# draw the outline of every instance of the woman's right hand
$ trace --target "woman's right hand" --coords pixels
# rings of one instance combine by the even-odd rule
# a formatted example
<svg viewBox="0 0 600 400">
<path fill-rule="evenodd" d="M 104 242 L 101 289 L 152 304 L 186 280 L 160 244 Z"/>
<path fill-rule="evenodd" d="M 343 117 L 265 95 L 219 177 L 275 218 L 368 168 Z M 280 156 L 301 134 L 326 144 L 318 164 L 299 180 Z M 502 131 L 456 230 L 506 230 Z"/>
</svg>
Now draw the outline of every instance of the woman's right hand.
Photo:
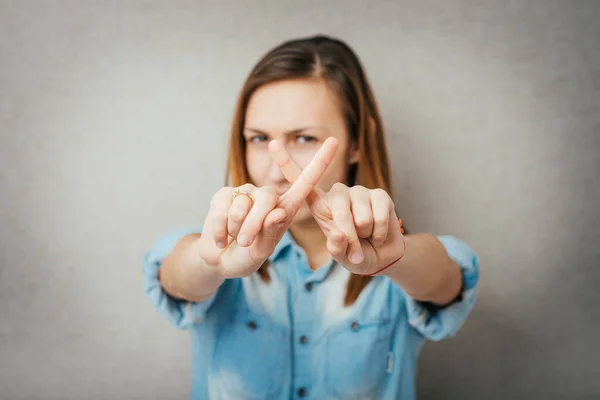
<svg viewBox="0 0 600 400">
<path fill-rule="evenodd" d="M 323 144 L 307 167 L 302 172 L 300 176 L 284 194 L 278 195 L 274 189 L 269 187 L 256 187 L 248 183 L 236 189 L 249 194 L 235 196 L 236 188 L 226 187 L 219 190 L 212 199 L 210 210 L 207 216 L 199 242 L 200 256 L 209 267 L 216 268 L 223 278 L 244 277 L 256 272 L 273 251 L 278 242 L 289 227 L 296 214 L 333 159 L 337 149 L 337 141 L 330 137 Z"/>
</svg>

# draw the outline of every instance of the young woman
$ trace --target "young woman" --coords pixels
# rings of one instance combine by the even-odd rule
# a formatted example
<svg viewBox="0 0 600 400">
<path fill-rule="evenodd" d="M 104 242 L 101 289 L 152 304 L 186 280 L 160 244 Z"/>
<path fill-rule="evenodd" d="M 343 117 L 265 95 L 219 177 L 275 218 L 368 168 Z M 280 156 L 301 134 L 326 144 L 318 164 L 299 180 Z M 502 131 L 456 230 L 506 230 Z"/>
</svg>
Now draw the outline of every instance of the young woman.
<svg viewBox="0 0 600 400">
<path fill-rule="evenodd" d="M 455 335 L 474 305 L 478 275 L 477 257 L 467 244 L 453 237 L 404 233 L 391 196 L 391 178 L 383 127 L 375 99 L 358 57 L 343 41 L 319 36 L 289 41 L 269 51 L 250 72 L 238 100 L 230 140 L 228 175 L 230 185 L 215 193 L 203 226 L 169 233 L 160 238 L 144 259 L 145 291 L 151 303 L 177 327 L 191 331 L 192 363 L 192 399 L 414 399 L 417 356 L 425 340 L 438 340 Z"/>
</svg>

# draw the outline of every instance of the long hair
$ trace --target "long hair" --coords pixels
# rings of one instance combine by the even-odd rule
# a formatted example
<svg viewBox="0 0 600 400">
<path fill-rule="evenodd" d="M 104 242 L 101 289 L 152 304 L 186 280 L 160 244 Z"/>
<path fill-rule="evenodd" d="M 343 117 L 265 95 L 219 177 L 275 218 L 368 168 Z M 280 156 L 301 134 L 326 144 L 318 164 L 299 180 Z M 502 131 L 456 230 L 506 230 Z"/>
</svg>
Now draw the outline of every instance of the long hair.
<svg viewBox="0 0 600 400">
<path fill-rule="evenodd" d="M 246 142 L 243 135 L 247 106 L 252 95 L 262 85 L 284 80 L 308 78 L 322 79 L 337 94 L 351 143 L 355 144 L 358 152 L 359 162 L 349 165 L 347 179 L 350 185 L 361 185 L 369 189 L 379 188 L 383 189 L 392 196 L 389 160 L 380 113 L 365 72 L 358 57 L 348 45 L 339 39 L 320 35 L 284 42 L 271 50 L 261 58 L 248 75 L 237 101 L 231 133 L 227 170 L 225 180 L 235 187 L 251 182 L 246 165 Z M 352 274 L 348 282 L 344 303 L 347 306 L 354 303 L 371 278 Z M 267 265 L 263 265 L 258 272 L 264 280 L 269 281 Z"/>
</svg>

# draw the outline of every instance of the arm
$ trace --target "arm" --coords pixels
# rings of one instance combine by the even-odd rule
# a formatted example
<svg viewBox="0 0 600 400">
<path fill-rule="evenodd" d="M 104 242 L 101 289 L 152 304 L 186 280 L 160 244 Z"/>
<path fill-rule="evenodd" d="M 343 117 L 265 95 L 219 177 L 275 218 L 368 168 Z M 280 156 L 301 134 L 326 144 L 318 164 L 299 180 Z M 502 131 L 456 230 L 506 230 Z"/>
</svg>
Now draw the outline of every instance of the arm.
<svg viewBox="0 0 600 400">
<path fill-rule="evenodd" d="M 199 302 L 210 298 L 224 281 L 217 268 L 213 268 L 205 263 L 200 256 L 199 249 L 198 249 L 200 234 L 190 234 L 179 240 L 170 254 L 166 256 L 162 263 L 159 273 L 159 279 L 162 289 L 173 297 L 193 302 Z"/>
<path fill-rule="evenodd" d="M 327 192 L 315 187 L 306 200 L 315 219 L 327 238 L 327 249 L 334 259 L 351 272 L 361 275 L 371 275 L 373 269 L 381 271 L 395 282 L 410 296 L 417 300 L 443 305 L 453 302 L 461 291 L 463 277 L 460 267 L 447 253 L 442 243 L 434 236 L 425 234 L 409 236 L 403 236 L 396 221 L 400 221 L 395 212 L 395 206 L 389 194 L 382 189 L 369 189 L 360 185 L 349 187 L 339 181 Z M 297 182 L 302 170 L 291 158 L 282 146 L 273 140 L 269 148 L 275 161 L 289 182 Z M 382 260 L 397 259 L 396 254 L 403 257 L 391 266 L 380 269 Z"/>
<path fill-rule="evenodd" d="M 401 259 L 380 274 L 388 277 L 402 288 L 406 294 L 419 301 L 428 302 L 443 306 L 453 302 L 460 295 L 462 284 L 462 273 L 458 265 L 448 254 L 443 245 L 435 236 L 428 234 L 416 234 L 404 236 L 406 243 L 405 252 Z"/>
<path fill-rule="evenodd" d="M 203 321 L 216 296 L 208 298 L 201 302 L 187 301 L 182 297 L 177 298 L 175 289 L 165 290 L 159 278 L 162 273 L 162 280 L 167 285 L 167 277 L 172 281 L 171 275 L 166 275 L 162 269 L 164 260 L 172 255 L 169 268 L 179 267 L 183 265 L 173 261 L 180 253 L 180 249 L 173 251 L 178 244 L 185 248 L 185 242 L 191 239 L 182 240 L 186 237 L 193 236 L 197 237 L 203 230 L 203 226 L 169 230 L 157 238 L 155 242 L 143 257 L 142 268 L 143 283 L 145 294 L 150 303 L 174 326 L 179 329 L 187 329 L 197 323 Z"/>
</svg>

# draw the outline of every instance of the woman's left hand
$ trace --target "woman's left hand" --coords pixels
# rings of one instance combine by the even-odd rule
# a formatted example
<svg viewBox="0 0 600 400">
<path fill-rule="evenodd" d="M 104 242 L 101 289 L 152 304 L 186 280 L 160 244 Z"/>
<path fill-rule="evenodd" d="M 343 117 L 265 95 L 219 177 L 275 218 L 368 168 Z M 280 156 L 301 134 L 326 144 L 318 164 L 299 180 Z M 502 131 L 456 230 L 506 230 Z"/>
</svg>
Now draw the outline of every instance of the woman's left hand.
<svg viewBox="0 0 600 400">
<path fill-rule="evenodd" d="M 367 275 L 378 271 L 401 257 L 404 251 L 404 241 L 401 225 L 395 212 L 395 207 L 388 193 L 382 189 L 368 189 L 362 186 L 349 187 L 341 183 L 336 183 L 328 193 L 315 187 L 306 200 L 315 219 L 327 238 L 327 248 L 333 258 L 352 273 Z M 280 168 L 287 180 L 293 183 L 299 177 L 302 170 L 289 156 L 285 149 L 277 141 L 272 141 L 269 146 L 273 158 Z M 337 146 L 335 139 L 328 139 L 322 146 Z"/>
</svg>

